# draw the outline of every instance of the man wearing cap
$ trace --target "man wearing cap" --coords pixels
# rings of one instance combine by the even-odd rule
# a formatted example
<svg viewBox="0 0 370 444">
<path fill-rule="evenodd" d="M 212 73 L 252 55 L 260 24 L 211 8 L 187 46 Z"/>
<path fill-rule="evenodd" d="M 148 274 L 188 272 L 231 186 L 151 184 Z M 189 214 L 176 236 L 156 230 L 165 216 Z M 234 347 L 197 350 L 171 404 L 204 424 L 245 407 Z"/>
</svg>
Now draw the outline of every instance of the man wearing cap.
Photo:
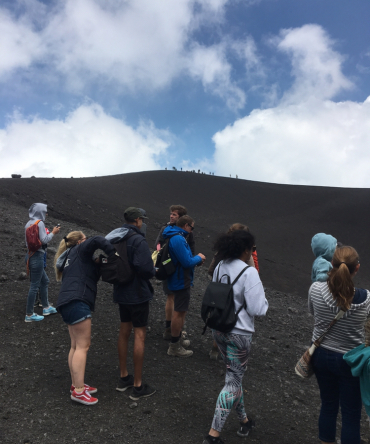
<svg viewBox="0 0 370 444">
<path fill-rule="evenodd" d="M 148 245 L 144 235 L 141 230 L 144 219 L 148 219 L 137 207 L 128 207 L 124 213 L 125 224 L 118 230 L 121 234 L 120 241 L 126 240 L 128 261 L 135 270 L 135 278 L 127 284 L 114 285 L 114 302 L 118 303 L 121 321 L 118 342 L 118 350 L 120 370 L 120 377 L 117 386 L 117 390 L 122 392 L 133 386 L 130 398 L 134 400 L 150 396 L 155 393 L 154 389 L 146 384 L 142 384 L 142 372 L 144 356 L 144 348 L 149 309 L 149 301 L 152 300 L 154 291 L 149 279 L 155 275 L 155 270 Z M 133 327 L 134 331 L 134 349 L 133 353 L 134 375 L 128 373 L 127 367 L 128 342 Z"/>
</svg>

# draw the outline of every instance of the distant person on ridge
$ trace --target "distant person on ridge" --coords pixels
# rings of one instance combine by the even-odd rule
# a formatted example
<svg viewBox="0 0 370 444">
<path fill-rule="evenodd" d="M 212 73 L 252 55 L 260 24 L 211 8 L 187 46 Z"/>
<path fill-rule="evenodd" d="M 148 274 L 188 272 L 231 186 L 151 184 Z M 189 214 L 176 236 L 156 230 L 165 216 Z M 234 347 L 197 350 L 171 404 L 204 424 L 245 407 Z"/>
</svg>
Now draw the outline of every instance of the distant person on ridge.
<svg viewBox="0 0 370 444">
<path fill-rule="evenodd" d="M 171 341 L 167 354 L 172 356 L 185 357 L 190 357 L 194 351 L 184 349 L 190 346 L 190 341 L 182 337 L 182 330 L 184 325 L 186 312 L 188 311 L 190 300 L 190 289 L 193 284 L 194 266 L 203 264 L 206 258 L 203 254 L 193 255 L 189 245 L 186 241 L 186 238 L 194 229 L 195 222 L 190 216 L 186 215 L 178 219 L 176 226 L 168 226 L 163 232 L 163 239 L 170 238 L 169 245 L 169 250 L 171 258 L 176 268 L 176 272 L 169 276 L 168 281 L 168 288 L 174 295 L 174 309 L 171 321 Z"/>
<path fill-rule="evenodd" d="M 153 298 L 154 291 L 149 279 L 155 276 L 155 270 L 150 250 L 144 235 L 141 230 L 143 222 L 147 217 L 143 215 L 139 208 L 130 207 L 125 210 L 124 215 L 125 222 L 122 227 L 111 232 L 106 237 L 112 244 L 117 242 L 117 235 L 122 240 L 127 238 L 127 254 L 129 262 L 135 270 L 135 276 L 133 280 L 125 284 L 114 285 L 113 297 L 115 303 L 118 303 L 121 321 L 118 342 L 118 349 L 120 372 L 120 377 L 116 389 L 122 392 L 134 387 L 130 399 L 135 400 L 153 395 L 156 390 L 146 384 L 142 384 L 142 372 L 144 357 L 145 341 L 149 312 L 149 303 Z M 133 328 L 134 331 L 134 348 L 133 353 L 134 375 L 130 374 L 127 369 L 127 360 L 129 340 Z"/>
<path fill-rule="evenodd" d="M 49 280 L 45 270 L 44 260 L 47 243 L 53 239 L 54 235 L 59 233 L 60 229 L 59 227 L 54 227 L 51 233 L 47 235 L 44 222 L 47 215 L 47 205 L 42 203 L 33 203 L 29 210 L 29 217 L 30 219 L 25 226 L 25 231 L 39 220 L 41 221 L 37 223 L 38 233 L 38 238 L 42 245 L 38 250 L 34 252 L 28 251 L 27 258 L 27 262 L 30 273 L 30 277 L 31 283 L 27 299 L 27 304 L 25 322 L 29 322 L 40 321 L 44 319 L 44 316 L 57 313 L 57 310 L 49 304 L 48 297 L 48 290 Z M 40 297 L 43 308 L 43 316 L 40 316 L 34 313 L 34 306 L 36 297 L 38 292 Z M 29 247 L 26 236 L 26 245 L 29 250 Z"/>
<path fill-rule="evenodd" d="M 71 375 L 72 383 L 70 390 L 72 400 L 87 405 L 95 405 L 99 400 L 90 395 L 98 392 L 96 388 L 85 384 L 84 379 L 87 355 L 91 341 L 91 312 L 94 311 L 97 291 L 97 282 L 100 278 L 99 265 L 93 261 L 93 255 L 96 249 L 102 249 L 108 256 L 115 255 L 115 250 L 107 240 L 100 236 L 88 238 L 80 231 L 72 231 L 61 241 L 54 259 L 54 263 L 57 281 L 62 281 L 57 303 L 57 307 L 64 321 L 68 326 L 71 342 L 71 346 L 68 358 L 68 363 Z"/>
<path fill-rule="evenodd" d="M 170 205 L 170 221 L 166 224 L 162 226 L 155 242 L 155 250 L 160 250 L 164 243 L 163 232 L 168 226 L 175 226 L 179 218 L 187 214 L 187 210 L 184 206 L 180 205 Z M 162 285 L 163 285 L 163 290 L 167 298 L 165 308 L 165 315 L 166 323 L 165 330 L 162 337 L 166 340 L 171 340 L 171 321 L 173 313 L 174 307 L 174 295 L 172 291 L 168 287 L 167 281 L 165 280 Z M 192 232 L 187 235 L 186 240 L 189 246 L 193 256 L 195 255 L 195 243 L 193 234 Z"/>
<path fill-rule="evenodd" d="M 337 239 L 330 235 L 323 233 L 319 233 L 312 237 L 311 246 L 312 250 L 316 258 L 313 264 L 312 268 L 311 279 L 313 283 L 318 281 L 323 282 L 327 281 L 329 272 L 332 268 L 331 262 L 335 251 L 337 246 Z"/>
</svg>

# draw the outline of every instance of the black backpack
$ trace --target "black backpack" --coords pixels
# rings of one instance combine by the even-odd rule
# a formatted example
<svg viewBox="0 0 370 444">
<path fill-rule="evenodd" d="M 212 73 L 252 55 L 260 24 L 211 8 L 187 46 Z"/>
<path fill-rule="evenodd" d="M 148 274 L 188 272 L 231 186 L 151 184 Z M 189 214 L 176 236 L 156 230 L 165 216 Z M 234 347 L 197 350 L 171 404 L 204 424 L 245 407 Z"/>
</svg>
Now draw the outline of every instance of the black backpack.
<svg viewBox="0 0 370 444">
<path fill-rule="evenodd" d="M 233 286 L 249 266 L 246 266 L 239 274 L 231 284 L 230 281 L 230 277 L 225 274 L 219 279 L 219 267 L 217 273 L 217 277 L 216 281 L 209 284 L 204 295 L 201 308 L 201 316 L 205 324 L 202 334 L 206 332 L 207 326 L 223 333 L 229 333 L 234 327 L 237 321 L 238 315 L 243 308 L 246 309 L 245 301 L 235 314 L 235 307 L 233 290 Z M 227 283 L 220 282 L 225 275 L 227 278 Z"/>
<path fill-rule="evenodd" d="M 102 281 L 112 284 L 126 284 L 133 280 L 135 276 L 135 272 L 133 266 L 129 262 L 127 252 L 127 240 L 138 233 L 132 233 L 127 236 L 121 241 L 112 245 L 116 248 L 116 254 L 109 257 L 101 257 L 101 262 L 100 269 Z"/>
<path fill-rule="evenodd" d="M 177 267 L 173 263 L 172 259 L 170 255 L 169 246 L 170 239 L 174 236 L 181 235 L 181 233 L 177 233 L 172 236 L 166 239 L 164 243 L 158 253 L 157 259 L 155 265 L 156 271 L 156 275 L 155 277 L 159 280 L 165 280 L 175 272 Z"/>
</svg>

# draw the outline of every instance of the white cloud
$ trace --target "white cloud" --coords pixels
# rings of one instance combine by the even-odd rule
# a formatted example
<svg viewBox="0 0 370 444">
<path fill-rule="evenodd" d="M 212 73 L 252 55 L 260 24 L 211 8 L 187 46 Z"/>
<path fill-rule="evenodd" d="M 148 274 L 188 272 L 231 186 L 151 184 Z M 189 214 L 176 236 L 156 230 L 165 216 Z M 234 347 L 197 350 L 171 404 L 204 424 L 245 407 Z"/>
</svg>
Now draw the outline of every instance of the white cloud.
<svg viewBox="0 0 370 444">
<path fill-rule="evenodd" d="M 6 10 L 0 10 L 0 33 L 1 37 L 0 50 L 0 77 L 4 77 L 10 74 L 13 69 L 20 68 L 27 68 L 35 60 L 41 57 L 44 51 L 41 36 L 34 32 L 31 25 L 27 20 L 23 19 L 16 22 Z"/>
<path fill-rule="evenodd" d="M 118 1 L 86 0 L 61 0 L 45 15 L 45 5 L 32 0 L 32 13 L 26 9 L 24 16 L 12 17 L 4 10 L 0 16 L 0 27 L 5 27 L 8 38 L 2 41 L 4 60 L 0 68 L 0 75 L 6 71 L 31 67 L 37 71 L 40 66 L 46 79 L 63 79 L 68 89 L 76 93 L 86 92 L 94 85 L 112 85 L 120 89 L 133 91 L 139 89 L 153 90 L 166 87 L 178 76 L 185 74 L 202 83 L 207 91 L 224 99 L 230 107 L 239 108 L 244 105 L 244 93 L 231 81 L 231 66 L 227 59 L 227 44 L 198 45 L 194 39 L 194 30 L 222 21 L 224 17 L 224 7 L 228 0 L 159 0 L 122 0 Z M 35 32 L 30 17 L 34 17 L 37 3 L 44 14 Z M 212 64 L 206 69 L 204 60 Z"/>
<path fill-rule="evenodd" d="M 283 31 L 276 41 L 278 49 L 286 52 L 292 59 L 294 81 L 293 85 L 275 107 L 254 110 L 250 114 L 215 134 L 213 138 L 215 145 L 215 172 L 226 176 L 238 174 L 240 178 L 261 181 L 281 183 L 352 187 L 370 187 L 370 179 L 368 173 L 370 166 L 370 97 L 363 103 L 347 101 L 339 103 L 329 100 L 344 89 L 350 88 L 352 84 L 341 72 L 342 56 L 333 50 L 333 43 L 322 29 L 315 25 L 306 25 L 301 28 Z"/>
<path fill-rule="evenodd" d="M 292 88 L 286 95 L 284 100 L 299 101 L 314 97 L 322 99 L 332 98 L 339 92 L 345 89 L 349 89 L 354 85 L 342 74 L 341 67 L 344 57 L 332 48 L 334 44 L 323 28 L 317 25 L 305 25 L 300 28 L 290 29 L 281 31 L 279 39 L 277 39 L 277 49 L 286 53 L 291 57 L 292 68 L 292 75 L 296 78 Z"/>
<path fill-rule="evenodd" d="M 0 131 L 0 177 L 8 177 L 15 173 L 28 177 L 32 175 L 38 176 L 77 177 L 105 175 L 159 169 L 158 159 L 165 153 L 172 137 L 169 132 L 162 130 L 157 130 L 152 123 L 142 123 L 138 128 L 133 129 L 122 121 L 106 114 L 100 105 L 90 104 L 81 106 L 67 116 L 66 120 L 57 120 L 51 121 L 35 117 L 31 119 L 24 119 L 20 114 L 15 114 L 5 129 Z"/>
</svg>

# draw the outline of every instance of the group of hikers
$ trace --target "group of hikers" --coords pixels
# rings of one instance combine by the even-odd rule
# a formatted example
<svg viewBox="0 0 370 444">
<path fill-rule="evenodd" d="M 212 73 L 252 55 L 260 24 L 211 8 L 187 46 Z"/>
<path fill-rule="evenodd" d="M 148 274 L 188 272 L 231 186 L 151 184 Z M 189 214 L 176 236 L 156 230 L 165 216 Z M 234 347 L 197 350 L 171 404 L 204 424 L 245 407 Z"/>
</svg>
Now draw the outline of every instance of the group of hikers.
<svg viewBox="0 0 370 444">
<path fill-rule="evenodd" d="M 55 255 L 54 266 L 57 280 L 62 282 L 55 309 L 48 301 L 48 278 L 45 271 L 45 257 L 48 243 L 61 229 L 57 226 L 49 234 L 44 224 L 47 213 L 47 205 L 36 202 L 29 210 L 30 221 L 26 225 L 26 245 L 30 245 L 29 231 L 36 225 L 40 245 L 35 253 L 29 248 L 27 260 L 31 283 L 27 299 L 26 322 L 40 322 L 45 318 L 33 312 L 36 297 L 39 292 L 44 316 L 59 312 L 68 327 L 71 343 L 68 360 L 71 377 L 71 400 L 87 405 L 95 405 L 99 400 L 93 396 L 98 390 L 84 382 L 85 366 L 91 339 L 91 318 L 97 293 L 97 283 L 100 278 L 103 257 L 93 253 L 102 249 L 108 260 L 118 254 L 117 244 L 124 243 L 128 262 L 133 271 L 133 277 L 127 282 L 113 285 L 113 298 L 118 305 L 121 324 L 118 337 L 118 348 L 120 375 L 116 389 L 122 392 L 132 388 L 130 397 L 133 401 L 155 394 L 155 389 L 142 381 L 144 349 L 150 302 L 154 292 L 150 280 L 156 277 L 158 270 L 145 237 L 147 216 L 143 208 L 129 207 L 124 212 L 124 224 L 104 237 L 100 236 L 88 237 L 81 231 L 72 231 L 64 236 Z M 312 268 L 312 284 L 309 290 L 308 307 L 314 318 L 313 342 L 322 337 L 320 344 L 312 356 L 312 363 L 321 394 L 321 409 L 319 419 L 319 438 L 322 443 L 331 444 L 336 442 L 336 421 L 340 405 L 342 417 L 341 444 L 361 444 L 360 425 L 362 402 L 370 415 L 370 346 L 370 337 L 365 339 L 365 328 L 370 310 L 370 292 L 354 287 L 353 279 L 360 267 L 358 254 L 352 247 L 340 245 L 332 235 L 320 233 L 313 237 L 311 246 L 316 258 Z M 222 444 L 221 431 L 231 410 L 235 408 L 240 424 L 236 434 L 247 437 L 255 425 L 255 421 L 247 416 L 244 405 L 242 382 L 251 349 L 255 316 L 264 316 L 269 308 L 260 278 L 255 239 L 247 226 L 237 223 L 218 236 L 213 248 L 215 253 L 208 271 L 213 283 L 228 284 L 231 290 L 234 321 L 228 330 L 212 328 L 213 343 L 209 358 L 216 359 L 220 355 L 226 366 L 225 384 L 218 396 L 212 423 L 203 444 Z M 183 329 L 190 302 L 195 268 L 204 264 L 206 257 L 201 253 L 195 254 L 194 222 L 183 205 L 171 205 L 170 220 L 159 231 L 154 247 L 154 252 L 161 252 L 166 244 L 176 271 L 163 280 L 163 290 L 166 298 L 164 339 L 169 341 L 167 354 L 172 357 L 188 358 L 193 355 L 186 333 Z M 130 374 L 127 368 L 128 345 L 132 330 L 134 334 L 133 359 L 134 373 Z M 333 324 L 333 318 L 341 311 L 345 312 L 339 321 Z"/>
</svg>

